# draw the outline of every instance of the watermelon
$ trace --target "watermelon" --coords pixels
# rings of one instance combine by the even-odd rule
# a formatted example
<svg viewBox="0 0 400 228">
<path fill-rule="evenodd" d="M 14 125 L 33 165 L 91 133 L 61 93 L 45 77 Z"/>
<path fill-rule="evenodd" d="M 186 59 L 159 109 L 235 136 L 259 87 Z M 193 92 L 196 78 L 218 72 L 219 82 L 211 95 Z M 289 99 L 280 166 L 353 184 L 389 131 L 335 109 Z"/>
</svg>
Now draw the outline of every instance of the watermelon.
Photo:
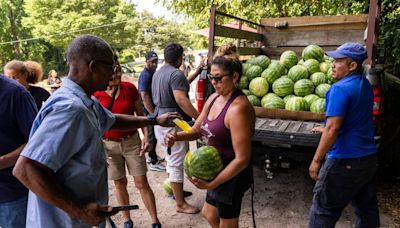
<svg viewBox="0 0 400 228">
<path fill-rule="evenodd" d="M 253 95 L 248 95 L 247 97 L 252 106 L 261 106 L 261 104 L 260 100 L 257 96 Z"/>
<path fill-rule="evenodd" d="M 285 107 L 285 103 L 282 98 L 281 98 L 277 96 L 269 96 L 271 97 L 267 97 L 264 101 L 261 102 L 263 103 L 262 107 L 265 108 L 282 109 L 286 108 Z"/>
<path fill-rule="evenodd" d="M 269 65 L 271 62 L 270 58 L 264 55 L 259 55 L 261 56 L 258 56 L 250 60 L 251 62 L 251 64 L 260 66 L 262 69 L 266 69 Z"/>
<path fill-rule="evenodd" d="M 288 75 L 282 75 L 281 78 L 289 78 Z"/>
<path fill-rule="evenodd" d="M 267 67 L 270 68 L 277 69 L 280 75 L 285 75 L 286 73 L 287 75 L 286 70 L 285 66 L 278 61 L 276 60 L 271 60 L 271 64 Z"/>
<path fill-rule="evenodd" d="M 332 84 L 338 81 L 339 80 L 336 80 L 333 76 L 332 68 L 329 68 L 326 75 L 327 75 L 327 80 L 329 84 Z"/>
<path fill-rule="evenodd" d="M 284 52 L 283 52 L 280 57 L 280 63 L 284 65 L 285 67 L 289 69 L 298 63 L 298 59 L 296 53 L 293 51 L 289 50 Z"/>
<path fill-rule="evenodd" d="M 247 71 L 251 66 L 251 64 L 247 63 L 243 63 L 242 66 L 242 73 L 243 75 L 247 75 Z"/>
<path fill-rule="evenodd" d="M 317 86 L 315 90 L 315 94 L 319 96 L 321 98 L 325 98 L 327 92 L 330 88 L 330 85 L 325 83 L 323 84 L 321 84 Z"/>
<path fill-rule="evenodd" d="M 307 106 L 307 102 L 301 97 L 292 97 L 291 99 L 290 97 L 286 103 L 285 108 L 286 110 L 295 111 L 305 111 Z"/>
<path fill-rule="evenodd" d="M 250 91 L 247 89 L 242 89 L 242 91 L 246 96 L 251 95 L 252 95 Z"/>
<path fill-rule="evenodd" d="M 252 65 L 247 69 L 246 74 L 246 76 L 250 82 L 253 78 L 260 77 L 262 72 L 263 72 L 263 70 L 260 66 L 256 65 Z"/>
<path fill-rule="evenodd" d="M 311 112 L 322 113 L 326 112 L 325 111 L 325 100 L 326 99 L 320 98 L 318 99 L 311 104 L 310 109 Z"/>
<path fill-rule="evenodd" d="M 324 60 L 324 56 L 325 54 L 323 49 L 317 45 L 315 45 L 311 44 L 313 45 L 308 45 L 307 47 L 303 49 L 302 56 L 302 57 L 304 60 L 305 61 L 309 59 L 314 59 L 318 61 L 319 62 L 323 62 Z"/>
<path fill-rule="evenodd" d="M 298 65 L 296 65 L 291 68 L 290 69 L 288 73 L 288 77 L 294 82 L 296 82 L 301 79 L 307 79 L 308 77 L 308 71 L 304 66 Z"/>
<path fill-rule="evenodd" d="M 325 83 L 327 82 L 327 77 L 324 73 L 320 72 L 315 72 L 317 73 L 313 73 L 310 77 L 311 82 L 312 81 L 315 86 L 319 86 L 317 85 Z"/>
<path fill-rule="evenodd" d="M 313 75 L 312 74 L 320 71 L 320 69 L 319 65 L 320 65 L 318 61 L 314 59 L 310 59 L 306 60 L 303 64 L 303 66 L 307 68 L 309 75 Z"/>
<path fill-rule="evenodd" d="M 294 85 L 293 81 L 291 79 L 287 78 L 278 78 L 272 85 L 272 89 L 275 94 L 281 97 L 283 97 L 293 93 Z"/>
<path fill-rule="evenodd" d="M 163 183 L 163 187 L 166 193 L 170 196 L 174 195 L 173 194 L 173 191 L 170 180 L 169 179 L 168 177 Z"/>
<path fill-rule="evenodd" d="M 289 99 L 293 97 L 297 97 L 295 95 L 291 94 L 286 96 L 283 98 L 283 99 L 285 103 L 286 104 Z"/>
<path fill-rule="evenodd" d="M 257 78 L 252 79 L 249 84 L 249 89 L 251 93 L 259 97 L 263 97 L 267 93 L 269 89 L 269 85 L 267 80 L 261 77 L 257 77 Z"/>
<path fill-rule="evenodd" d="M 276 80 L 281 76 L 279 71 L 278 68 L 269 68 L 269 67 L 263 71 L 261 75 L 262 78 L 266 79 L 269 84 L 271 84 L 275 82 L 275 80 Z"/>
<path fill-rule="evenodd" d="M 315 88 L 313 83 L 311 80 L 307 79 L 300 79 L 302 80 L 298 80 L 294 85 L 294 94 L 296 94 L 298 96 L 302 96 L 302 97 L 310 94 L 313 93 Z"/>
<path fill-rule="evenodd" d="M 267 94 L 266 95 L 262 97 L 261 102 L 261 107 L 263 107 L 268 99 L 272 98 L 273 97 L 280 97 L 274 93 L 269 93 Z"/>
<path fill-rule="evenodd" d="M 324 56 L 324 61 L 332 63 L 334 59 L 332 57 L 325 55 Z"/>
<path fill-rule="evenodd" d="M 188 153 L 185 157 L 184 166 L 185 171 L 189 177 L 193 176 L 202 180 L 209 181 L 213 180 L 223 168 L 223 162 L 219 152 L 215 147 L 209 146 L 203 146 L 199 148 L 189 156 Z"/>
<path fill-rule="evenodd" d="M 327 73 L 329 68 L 331 67 L 331 63 L 327 62 L 322 62 L 321 64 L 320 62 L 319 68 L 320 66 L 320 71 L 326 74 Z"/>
<path fill-rule="evenodd" d="M 304 97 L 304 98 L 306 101 L 309 107 L 315 100 L 319 99 L 320 98 L 316 95 L 314 94 L 310 94 Z"/>
<path fill-rule="evenodd" d="M 304 61 L 303 59 L 300 59 L 297 65 L 303 65 Z"/>
<path fill-rule="evenodd" d="M 240 79 L 240 81 L 238 85 L 239 89 L 247 89 L 248 87 L 249 81 L 248 83 L 248 78 L 246 76 L 242 76 Z"/>
</svg>

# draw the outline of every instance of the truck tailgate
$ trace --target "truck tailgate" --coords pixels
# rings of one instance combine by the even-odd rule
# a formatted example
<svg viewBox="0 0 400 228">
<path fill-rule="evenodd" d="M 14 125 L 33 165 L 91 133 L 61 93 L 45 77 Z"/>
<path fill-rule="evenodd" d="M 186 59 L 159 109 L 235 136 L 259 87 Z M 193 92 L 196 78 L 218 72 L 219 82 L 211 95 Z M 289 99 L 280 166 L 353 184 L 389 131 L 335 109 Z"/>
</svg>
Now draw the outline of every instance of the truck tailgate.
<svg viewBox="0 0 400 228">
<path fill-rule="evenodd" d="M 318 145 L 321 135 L 317 133 L 312 133 L 311 130 L 313 127 L 323 126 L 323 122 L 302 121 L 288 120 L 277 119 L 263 118 L 256 118 L 255 131 L 253 138 L 253 141 L 257 141 L 261 142 L 266 145 L 278 145 L 285 144 L 301 146 L 310 146 L 315 147 Z"/>
</svg>

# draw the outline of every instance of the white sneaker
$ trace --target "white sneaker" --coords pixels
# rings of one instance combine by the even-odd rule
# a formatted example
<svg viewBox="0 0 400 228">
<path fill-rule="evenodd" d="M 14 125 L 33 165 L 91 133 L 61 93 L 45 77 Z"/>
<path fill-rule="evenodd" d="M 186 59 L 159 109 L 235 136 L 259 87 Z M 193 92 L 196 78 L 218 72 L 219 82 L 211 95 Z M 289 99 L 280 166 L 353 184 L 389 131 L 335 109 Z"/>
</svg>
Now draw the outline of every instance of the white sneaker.
<svg viewBox="0 0 400 228">
<path fill-rule="evenodd" d="M 147 153 L 146 156 L 146 161 L 149 165 L 151 163 L 151 159 L 148 155 Z M 159 162 L 161 162 L 165 161 L 165 158 L 162 158 L 157 155 L 157 158 Z"/>
<path fill-rule="evenodd" d="M 150 162 L 149 167 L 149 169 L 152 171 L 156 171 L 163 172 L 167 171 L 166 170 L 165 164 L 164 166 L 159 160 L 156 164 L 151 164 Z"/>
</svg>

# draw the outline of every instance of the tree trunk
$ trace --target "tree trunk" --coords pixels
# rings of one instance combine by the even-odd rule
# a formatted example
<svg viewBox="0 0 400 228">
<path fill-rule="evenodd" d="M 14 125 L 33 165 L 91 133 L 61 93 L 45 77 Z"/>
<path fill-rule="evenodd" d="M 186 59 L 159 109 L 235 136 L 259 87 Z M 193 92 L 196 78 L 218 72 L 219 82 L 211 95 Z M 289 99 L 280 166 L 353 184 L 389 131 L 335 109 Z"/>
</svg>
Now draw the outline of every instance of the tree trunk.
<svg viewBox="0 0 400 228">
<path fill-rule="evenodd" d="M 11 7 L 9 5 L 8 12 L 8 16 L 10 24 L 11 35 L 12 37 L 12 41 L 18 41 L 18 36 L 16 24 L 16 18 L 14 12 L 13 12 Z M 18 59 L 21 55 L 20 44 L 19 42 L 15 42 L 13 43 L 14 49 L 15 58 L 17 58 Z"/>
</svg>

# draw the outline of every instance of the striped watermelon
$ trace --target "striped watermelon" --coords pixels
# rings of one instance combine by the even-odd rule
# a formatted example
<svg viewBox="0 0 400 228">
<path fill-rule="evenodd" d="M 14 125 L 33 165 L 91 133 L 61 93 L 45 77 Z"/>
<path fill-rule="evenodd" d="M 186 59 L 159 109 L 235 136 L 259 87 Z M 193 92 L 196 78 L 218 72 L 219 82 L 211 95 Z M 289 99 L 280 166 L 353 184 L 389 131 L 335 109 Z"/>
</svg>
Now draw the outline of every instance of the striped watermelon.
<svg viewBox="0 0 400 228">
<path fill-rule="evenodd" d="M 269 85 L 267 80 L 261 77 L 257 77 L 257 78 L 252 79 L 249 84 L 249 89 L 251 93 L 259 97 L 263 97 L 267 93 L 269 89 Z"/>
<path fill-rule="evenodd" d="M 261 75 L 262 78 L 266 79 L 269 84 L 271 84 L 281 76 L 279 70 L 276 68 L 271 68 L 269 67 L 263 71 Z"/>
<path fill-rule="evenodd" d="M 261 106 L 261 104 L 260 100 L 257 96 L 253 95 L 248 95 L 247 97 L 252 106 L 259 106 L 257 107 Z"/>
<path fill-rule="evenodd" d="M 280 75 L 284 75 L 286 74 L 286 70 L 285 66 L 278 61 L 276 60 L 271 60 L 271 64 L 267 67 L 270 68 L 276 68 L 278 71 Z"/>
<path fill-rule="evenodd" d="M 262 72 L 263 72 L 263 70 L 260 66 L 256 65 L 251 65 L 246 71 L 246 76 L 250 81 L 255 78 L 258 77 L 260 77 Z"/>
<path fill-rule="evenodd" d="M 333 77 L 332 67 L 330 67 L 327 72 L 327 80 L 329 84 L 332 84 L 338 81 L 339 80 L 337 80 L 334 78 Z"/>
<path fill-rule="evenodd" d="M 291 79 L 287 78 L 278 78 L 272 85 L 272 89 L 275 94 L 281 97 L 283 97 L 293 93 L 294 85 L 293 81 Z"/>
<path fill-rule="evenodd" d="M 294 82 L 296 82 L 301 79 L 307 79 L 308 77 L 308 71 L 304 66 L 298 65 L 296 65 L 291 68 L 290 69 L 288 73 L 288 77 Z"/>
<path fill-rule="evenodd" d="M 325 98 L 327 92 L 330 88 L 330 85 L 325 83 L 323 84 L 321 84 L 317 86 L 315 90 L 315 94 L 316 94 L 321 98 Z"/>
<path fill-rule="evenodd" d="M 325 111 L 325 100 L 326 99 L 320 98 L 318 99 L 311 104 L 310 109 L 311 112 L 322 113 L 326 112 Z"/>
<path fill-rule="evenodd" d="M 283 52 L 280 57 L 280 63 L 284 65 L 288 69 L 292 67 L 298 63 L 298 59 L 296 53 L 293 51 L 289 50 L 284 52 Z"/>
<path fill-rule="evenodd" d="M 305 61 L 302 65 L 307 68 L 308 72 L 309 75 L 313 75 L 312 74 L 320 71 L 319 62 L 317 60 L 313 59 L 309 59 Z"/>
<path fill-rule="evenodd" d="M 300 59 L 297 65 L 303 65 L 304 61 L 303 59 Z"/>
<path fill-rule="evenodd" d="M 302 97 L 310 94 L 313 93 L 315 88 L 313 83 L 311 80 L 307 79 L 300 79 L 302 80 L 298 80 L 294 85 L 294 94 L 298 96 L 302 96 Z"/>
<path fill-rule="evenodd" d="M 270 58 L 264 55 L 260 55 L 247 61 L 249 63 L 253 65 L 257 65 L 261 67 L 262 69 L 266 69 L 269 65 L 271 62 Z"/>
<path fill-rule="evenodd" d="M 286 104 L 289 99 L 293 97 L 297 97 L 295 95 L 291 94 L 286 96 L 283 98 L 283 99 L 285 103 Z"/>
<path fill-rule="evenodd" d="M 322 62 L 321 64 L 320 62 L 319 68 L 320 66 L 320 71 L 326 74 L 331 66 L 331 63 L 327 62 Z"/>
<path fill-rule="evenodd" d="M 327 77 L 324 73 L 320 72 L 315 72 L 317 73 L 313 73 L 310 77 L 311 82 L 312 81 L 315 86 L 319 86 L 317 85 L 325 83 L 327 82 Z"/>
<path fill-rule="evenodd" d="M 304 97 L 304 98 L 306 101 L 308 105 L 308 107 L 310 107 L 312 103 L 318 99 L 320 98 L 316 95 L 314 94 L 310 94 Z"/>
<path fill-rule="evenodd" d="M 277 96 L 269 96 L 269 97 L 264 96 L 262 100 L 262 107 L 265 108 L 280 109 L 284 109 L 285 107 L 285 103 L 282 98 L 281 98 Z M 266 99 L 264 99 L 264 97 L 266 97 Z"/>
<path fill-rule="evenodd" d="M 247 63 L 243 63 L 242 66 L 242 75 L 247 75 L 247 72 L 248 70 L 251 66 L 251 64 Z"/>
<path fill-rule="evenodd" d="M 184 162 L 184 166 L 185 172 L 187 169 L 189 173 L 186 174 L 189 176 L 193 176 L 202 180 L 209 181 L 213 180 L 223 168 L 223 162 L 221 158 L 220 154 L 216 148 L 211 146 L 202 146 L 192 153 L 193 154 L 189 157 L 187 153 L 188 158 L 185 157 L 186 162 Z"/>
<path fill-rule="evenodd" d="M 324 56 L 325 54 L 323 49 L 317 45 L 310 45 L 305 48 L 304 48 L 302 53 L 302 57 L 305 61 L 309 59 L 314 59 L 318 61 L 319 62 L 323 62 L 324 60 Z"/>
<path fill-rule="evenodd" d="M 246 76 L 242 76 L 240 79 L 240 81 L 238 85 L 239 89 L 247 89 L 248 87 L 249 82 L 247 77 Z"/>
<path fill-rule="evenodd" d="M 251 95 L 252 95 L 250 91 L 247 89 L 242 89 L 242 91 L 246 96 Z"/>
<path fill-rule="evenodd" d="M 174 195 L 173 194 L 173 192 L 171 184 L 169 178 L 167 178 L 163 183 L 163 187 L 166 193 L 170 196 Z"/>
<path fill-rule="evenodd" d="M 303 99 L 305 98 L 299 97 L 292 97 L 291 99 L 290 97 L 286 103 L 285 108 L 286 110 L 295 111 L 304 111 L 306 110 L 307 102 Z"/>
</svg>

